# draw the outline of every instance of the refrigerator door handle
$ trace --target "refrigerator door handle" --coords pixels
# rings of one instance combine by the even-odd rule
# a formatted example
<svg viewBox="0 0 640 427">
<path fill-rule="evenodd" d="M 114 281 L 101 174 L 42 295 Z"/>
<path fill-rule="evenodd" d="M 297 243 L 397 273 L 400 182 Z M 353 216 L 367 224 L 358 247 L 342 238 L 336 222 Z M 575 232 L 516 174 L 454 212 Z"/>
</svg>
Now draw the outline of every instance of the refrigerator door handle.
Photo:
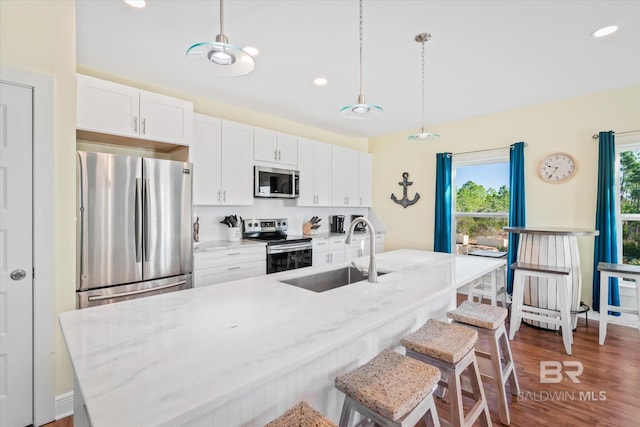
<svg viewBox="0 0 640 427">
<path fill-rule="evenodd" d="M 144 208 L 143 225 L 143 245 L 144 261 L 149 263 L 150 259 L 150 235 L 149 228 L 150 222 L 151 208 L 149 190 L 149 179 L 144 177 L 144 184 L 143 193 L 145 209 Z"/>
<path fill-rule="evenodd" d="M 186 283 L 185 279 L 177 282 L 152 288 L 132 291 L 115 294 L 103 295 L 89 296 L 88 299 L 90 301 L 95 301 L 109 299 L 118 298 L 152 292 L 173 287 L 184 285 Z"/>
<path fill-rule="evenodd" d="M 142 234 L 143 230 L 142 223 L 142 178 L 136 178 L 135 187 L 135 245 L 136 261 L 137 263 L 141 262 L 142 254 Z"/>
</svg>

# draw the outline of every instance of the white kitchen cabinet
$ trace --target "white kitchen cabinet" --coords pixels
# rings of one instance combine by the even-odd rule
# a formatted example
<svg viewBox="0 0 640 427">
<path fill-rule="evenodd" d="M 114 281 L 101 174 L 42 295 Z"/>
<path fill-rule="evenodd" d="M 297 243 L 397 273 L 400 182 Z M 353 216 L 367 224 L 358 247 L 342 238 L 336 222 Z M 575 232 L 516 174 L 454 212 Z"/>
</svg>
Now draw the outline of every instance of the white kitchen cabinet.
<svg viewBox="0 0 640 427">
<path fill-rule="evenodd" d="M 345 244 L 345 248 L 346 260 L 351 260 L 359 257 L 366 256 L 370 255 L 370 239 L 368 234 L 356 235 L 354 234 L 351 245 Z"/>
<path fill-rule="evenodd" d="M 345 246 L 344 242 L 345 238 L 344 236 L 337 236 L 339 237 L 321 238 L 314 238 L 312 242 L 313 247 L 312 250 L 312 265 L 315 266 L 335 263 L 339 263 L 345 261 Z"/>
<path fill-rule="evenodd" d="M 301 138 L 298 139 L 298 168 L 300 173 L 299 188 L 300 194 L 296 204 L 299 206 L 331 206 L 331 145 L 317 141 Z"/>
<path fill-rule="evenodd" d="M 242 248 L 242 247 L 232 249 L 201 252 L 194 252 L 194 287 L 204 286 L 252 277 L 266 274 L 266 251 L 265 246 L 259 245 Z"/>
<path fill-rule="evenodd" d="M 331 146 L 331 190 L 332 206 L 359 206 L 359 193 L 358 189 L 359 183 L 359 176 L 360 152 L 342 147 Z"/>
<path fill-rule="evenodd" d="M 372 204 L 372 154 L 361 152 L 359 155 L 359 175 L 358 194 L 359 192 L 358 201 L 358 206 L 365 207 L 370 207 Z"/>
<path fill-rule="evenodd" d="M 385 233 L 376 233 L 375 250 L 376 254 L 377 253 L 385 252 L 384 251 Z"/>
<path fill-rule="evenodd" d="M 199 114 L 195 114 L 194 124 L 194 139 L 190 149 L 190 160 L 193 164 L 193 205 L 253 205 L 253 173 L 251 157 L 252 140 L 253 136 L 251 127 L 241 124 Z"/>
<path fill-rule="evenodd" d="M 298 137 L 282 133 L 260 128 L 254 128 L 254 160 L 259 161 L 278 164 L 279 165 L 289 167 L 297 167 Z"/>
<path fill-rule="evenodd" d="M 190 102 L 83 75 L 77 74 L 77 114 L 76 125 L 77 129 L 95 132 L 182 145 L 190 145 L 193 138 L 193 104 Z"/>
</svg>

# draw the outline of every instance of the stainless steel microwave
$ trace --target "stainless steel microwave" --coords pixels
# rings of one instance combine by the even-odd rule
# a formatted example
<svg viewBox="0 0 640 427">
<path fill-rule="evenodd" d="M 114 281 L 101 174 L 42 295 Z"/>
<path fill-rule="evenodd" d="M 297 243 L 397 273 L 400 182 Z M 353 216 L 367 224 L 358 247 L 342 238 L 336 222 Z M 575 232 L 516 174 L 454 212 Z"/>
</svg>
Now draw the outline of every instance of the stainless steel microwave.
<svg viewBox="0 0 640 427">
<path fill-rule="evenodd" d="M 299 197 L 299 171 L 259 166 L 254 166 L 254 197 L 271 198 L 295 198 Z"/>
</svg>

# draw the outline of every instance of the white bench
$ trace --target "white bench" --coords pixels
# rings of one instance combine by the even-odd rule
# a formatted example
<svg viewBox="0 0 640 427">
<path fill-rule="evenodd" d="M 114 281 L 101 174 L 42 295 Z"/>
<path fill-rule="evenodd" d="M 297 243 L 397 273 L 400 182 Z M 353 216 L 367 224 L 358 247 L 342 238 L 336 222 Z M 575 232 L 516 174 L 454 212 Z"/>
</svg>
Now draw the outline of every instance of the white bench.
<svg viewBox="0 0 640 427">
<path fill-rule="evenodd" d="M 638 289 L 640 278 L 640 266 L 629 265 L 625 264 L 616 264 L 600 262 L 598 265 L 598 269 L 600 276 L 600 300 L 599 329 L 599 344 L 603 346 L 606 336 L 608 323 L 612 323 L 640 328 L 640 293 Z M 636 308 L 613 306 L 609 304 L 609 278 L 626 279 L 635 283 L 636 299 L 637 303 Z M 637 320 L 620 318 L 620 316 L 609 315 L 609 311 L 615 312 L 632 314 L 638 316 Z"/>
<path fill-rule="evenodd" d="M 519 262 L 515 262 L 510 266 L 514 272 L 514 280 L 511 313 L 509 340 L 513 340 L 523 318 L 560 326 L 566 353 L 571 356 L 571 345 L 573 341 L 573 333 L 571 325 L 573 324 L 571 310 L 570 285 L 572 281 L 572 272 L 571 267 L 542 265 Z M 557 284 L 558 310 L 552 310 L 523 304 L 525 279 L 528 276 L 538 277 L 555 280 Z"/>
</svg>

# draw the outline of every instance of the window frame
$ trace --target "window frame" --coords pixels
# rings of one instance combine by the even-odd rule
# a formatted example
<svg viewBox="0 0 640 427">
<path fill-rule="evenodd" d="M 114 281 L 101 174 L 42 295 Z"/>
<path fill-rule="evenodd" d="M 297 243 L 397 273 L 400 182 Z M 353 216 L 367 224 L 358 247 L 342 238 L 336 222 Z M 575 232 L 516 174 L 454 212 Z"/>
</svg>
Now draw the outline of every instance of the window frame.
<svg viewBox="0 0 640 427">
<path fill-rule="evenodd" d="M 614 193 L 616 208 L 616 216 L 617 248 L 616 247 L 619 262 L 622 263 L 623 257 L 623 248 L 622 227 L 623 221 L 636 221 L 640 222 L 640 213 L 636 214 L 623 214 L 621 211 L 621 205 L 620 201 L 621 189 L 620 185 L 621 181 L 621 177 L 620 168 L 621 164 L 620 159 L 622 152 L 631 151 L 640 151 L 640 136 L 636 135 L 631 135 L 627 136 L 615 137 L 620 141 L 616 141 L 615 146 L 615 184 Z M 623 286 L 627 286 L 625 283 Z"/>
<path fill-rule="evenodd" d="M 452 240 L 451 244 L 452 250 L 457 247 L 456 236 L 458 217 L 496 218 L 508 218 L 510 212 L 457 212 L 457 207 L 456 198 L 457 194 L 456 173 L 458 167 L 473 166 L 498 163 L 509 163 L 510 159 L 510 147 L 505 148 L 489 149 L 457 154 L 452 154 L 452 169 L 451 178 L 452 182 L 451 223 L 452 229 L 451 238 Z M 507 186 L 509 186 L 509 180 L 507 177 Z"/>
</svg>

